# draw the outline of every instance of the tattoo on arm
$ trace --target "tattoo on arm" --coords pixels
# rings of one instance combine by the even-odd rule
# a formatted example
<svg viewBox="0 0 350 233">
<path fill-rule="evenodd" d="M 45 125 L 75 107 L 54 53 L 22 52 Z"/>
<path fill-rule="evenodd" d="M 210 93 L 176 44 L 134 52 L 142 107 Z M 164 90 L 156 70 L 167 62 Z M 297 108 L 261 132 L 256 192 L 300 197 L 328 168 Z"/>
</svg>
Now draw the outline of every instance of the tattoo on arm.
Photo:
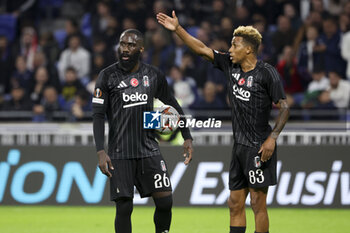
<svg viewBox="0 0 350 233">
<path fill-rule="evenodd" d="M 277 103 L 277 107 L 279 108 L 279 114 L 276 120 L 276 122 L 272 132 L 270 135 L 272 138 L 276 140 L 280 133 L 284 127 L 289 117 L 289 108 L 286 100 L 285 99 L 282 99 Z"/>
</svg>

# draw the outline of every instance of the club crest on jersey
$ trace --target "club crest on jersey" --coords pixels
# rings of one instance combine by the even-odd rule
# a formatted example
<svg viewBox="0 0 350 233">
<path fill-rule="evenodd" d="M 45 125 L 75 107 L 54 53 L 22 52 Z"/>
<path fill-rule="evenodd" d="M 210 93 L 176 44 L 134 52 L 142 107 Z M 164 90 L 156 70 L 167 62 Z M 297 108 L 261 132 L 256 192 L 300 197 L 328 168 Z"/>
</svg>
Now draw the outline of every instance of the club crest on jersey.
<svg viewBox="0 0 350 233">
<path fill-rule="evenodd" d="M 256 168 L 260 168 L 261 166 L 261 160 L 259 156 L 255 156 L 257 157 L 254 157 L 254 165 Z"/>
<path fill-rule="evenodd" d="M 245 84 L 245 79 L 243 78 L 241 78 L 238 82 L 239 85 L 241 86 Z"/>
<path fill-rule="evenodd" d="M 135 78 L 133 78 L 130 80 L 130 84 L 134 87 L 137 87 L 139 85 L 139 81 Z"/>
<path fill-rule="evenodd" d="M 100 88 L 97 88 L 94 92 L 94 97 L 99 98 L 102 96 L 102 92 Z"/>
<path fill-rule="evenodd" d="M 149 87 L 149 77 L 147 76 L 143 76 L 143 86 L 145 87 Z"/>
<path fill-rule="evenodd" d="M 167 169 L 166 168 L 165 162 L 162 160 L 160 162 L 161 168 L 163 172 L 166 172 Z"/>
<path fill-rule="evenodd" d="M 252 87 L 253 83 L 253 76 L 249 76 L 247 80 L 247 86 L 248 88 Z"/>
</svg>

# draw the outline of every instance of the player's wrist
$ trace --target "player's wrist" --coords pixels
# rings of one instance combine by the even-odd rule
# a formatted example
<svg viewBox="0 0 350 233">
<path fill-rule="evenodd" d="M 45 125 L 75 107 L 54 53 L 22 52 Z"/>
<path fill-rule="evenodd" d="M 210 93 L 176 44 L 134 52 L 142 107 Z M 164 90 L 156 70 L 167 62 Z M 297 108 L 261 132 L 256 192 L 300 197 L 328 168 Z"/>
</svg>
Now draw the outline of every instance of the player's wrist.
<svg viewBox="0 0 350 233">
<path fill-rule="evenodd" d="M 182 27 L 180 26 L 182 25 L 179 24 L 175 25 L 174 33 L 175 32 L 176 33 L 180 31 L 178 30 Z"/>
<path fill-rule="evenodd" d="M 97 155 L 99 156 L 105 154 L 105 153 L 104 149 L 97 151 Z"/>
<path fill-rule="evenodd" d="M 272 132 L 270 135 L 270 139 L 271 138 L 275 140 L 277 140 L 277 139 L 279 135 L 280 134 L 276 132 Z"/>
</svg>

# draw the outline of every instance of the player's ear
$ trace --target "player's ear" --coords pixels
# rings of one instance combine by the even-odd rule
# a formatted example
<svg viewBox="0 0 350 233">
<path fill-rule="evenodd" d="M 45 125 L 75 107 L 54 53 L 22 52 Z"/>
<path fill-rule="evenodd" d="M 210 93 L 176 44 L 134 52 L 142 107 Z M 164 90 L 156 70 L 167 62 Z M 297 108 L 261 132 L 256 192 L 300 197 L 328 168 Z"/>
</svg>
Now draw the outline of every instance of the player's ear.
<svg viewBox="0 0 350 233">
<path fill-rule="evenodd" d="M 247 46 L 246 49 L 246 54 L 248 55 L 253 52 L 252 47 L 253 46 Z"/>
<path fill-rule="evenodd" d="M 144 51 L 144 47 L 141 47 L 140 50 L 141 53 L 145 52 Z"/>
</svg>

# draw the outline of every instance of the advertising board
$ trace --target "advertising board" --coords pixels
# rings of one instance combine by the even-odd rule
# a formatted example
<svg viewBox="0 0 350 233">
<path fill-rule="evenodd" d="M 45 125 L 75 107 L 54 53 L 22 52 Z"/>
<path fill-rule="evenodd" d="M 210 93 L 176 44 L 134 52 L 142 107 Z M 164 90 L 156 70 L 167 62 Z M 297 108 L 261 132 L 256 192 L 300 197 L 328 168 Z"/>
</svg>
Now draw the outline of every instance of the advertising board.
<svg viewBox="0 0 350 233">
<path fill-rule="evenodd" d="M 0 205 L 32 204 L 41 205 L 110 205 L 108 178 L 101 173 L 97 166 L 97 159 L 94 147 L 54 146 L 32 146 L 12 147 L 2 146 L 0 150 Z M 269 206 L 278 207 L 309 207 L 346 208 L 350 207 L 350 146 L 279 146 L 278 151 L 278 185 L 270 187 L 267 201 Z M 165 146 L 160 148 L 167 163 L 174 194 L 174 205 L 179 206 L 224 206 L 229 195 L 228 184 L 228 172 L 232 148 L 228 146 L 195 146 L 194 159 L 188 167 L 183 164 L 182 147 Z M 135 190 L 135 205 L 150 205 L 154 203 L 147 198 L 141 199 Z M 249 197 L 246 202 L 249 206 Z"/>
</svg>

